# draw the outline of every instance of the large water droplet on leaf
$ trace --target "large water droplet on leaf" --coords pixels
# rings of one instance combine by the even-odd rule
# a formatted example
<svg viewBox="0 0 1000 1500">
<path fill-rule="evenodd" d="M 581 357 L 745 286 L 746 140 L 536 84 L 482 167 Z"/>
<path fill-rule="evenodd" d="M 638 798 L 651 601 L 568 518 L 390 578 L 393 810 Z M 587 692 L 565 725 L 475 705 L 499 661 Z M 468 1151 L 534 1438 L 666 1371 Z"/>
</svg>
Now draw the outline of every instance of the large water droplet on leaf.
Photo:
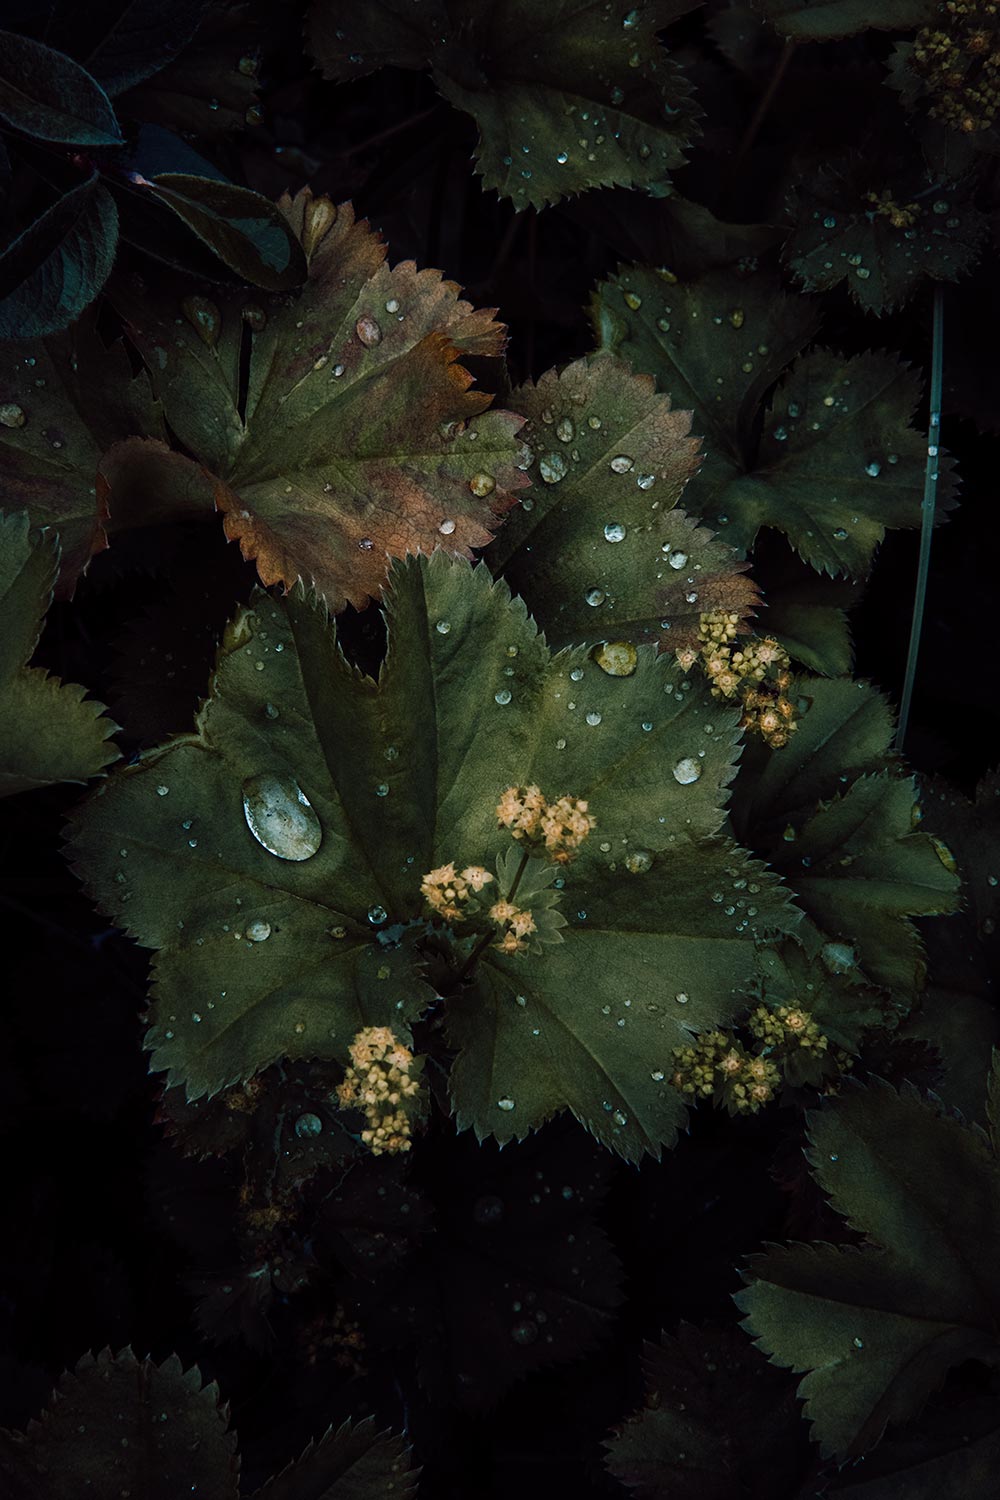
<svg viewBox="0 0 1000 1500">
<path fill-rule="evenodd" d="M 267 772 L 247 778 L 243 784 L 243 803 L 246 820 L 252 834 L 267 851 L 282 859 L 300 862 L 312 857 L 319 849 L 322 839 L 322 829 L 319 819 L 308 798 L 292 777 L 282 773 Z"/>
<path fill-rule="evenodd" d="M 702 768 L 699 762 L 691 757 L 685 757 L 677 762 L 673 768 L 673 777 L 682 785 L 690 784 L 698 780 L 702 772 Z"/>
</svg>

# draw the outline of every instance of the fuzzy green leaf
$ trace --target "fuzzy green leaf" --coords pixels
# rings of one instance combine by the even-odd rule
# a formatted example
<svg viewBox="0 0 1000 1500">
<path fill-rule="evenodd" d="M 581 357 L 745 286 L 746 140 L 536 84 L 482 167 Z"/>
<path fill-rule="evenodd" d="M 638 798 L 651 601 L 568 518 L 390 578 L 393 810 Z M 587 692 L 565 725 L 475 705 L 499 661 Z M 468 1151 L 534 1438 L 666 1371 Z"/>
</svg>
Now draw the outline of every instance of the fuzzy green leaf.
<svg viewBox="0 0 1000 1500">
<path fill-rule="evenodd" d="M 685 77 L 659 44 L 656 32 L 690 8 L 690 0 L 652 0 L 629 11 L 603 11 L 588 0 L 555 0 L 542 10 L 531 0 L 466 0 L 446 8 L 437 0 L 423 7 L 418 20 L 411 6 L 388 0 L 347 13 L 329 0 L 314 0 L 307 26 L 309 45 L 326 78 L 358 77 L 386 64 L 414 68 L 429 66 L 438 88 L 453 105 L 472 115 L 481 130 L 476 162 L 485 184 L 521 208 L 541 206 L 598 185 L 641 186 L 662 196 L 671 170 L 681 166 L 698 117 Z"/>
<path fill-rule="evenodd" d="M 0 369 L 0 462 L 3 468 L 5 504 L 28 511 L 32 524 L 58 529 L 62 550 L 59 592 L 70 593 L 93 554 L 107 546 L 108 509 L 97 491 L 97 471 L 102 454 L 114 442 L 136 432 L 160 438 L 163 424 L 144 372 L 134 377 L 121 341 L 106 349 L 96 331 L 92 315 L 87 315 L 63 335 L 8 345 Z"/>
<path fill-rule="evenodd" d="M 0 514 L 0 796 L 61 781 L 86 781 L 119 756 L 110 738 L 114 725 L 102 715 L 102 705 L 85 698 L 85 690 L 27 666 L 39 636 L 58 569 L 59 549 L 55 535 L 36 536 L 29 532 L 29 518 L 23 514 Z"/>
<path fill-rule="evenodd" d="M 354 1424 L 346 1420 L 336 1429 L 331 1427 L 319 1441 L 310 1443 L 298 1459 L 254 1492 L 250 1500 L 377 1500 L 383 1496 L 396 1500 L 405 1500 L 416 1495 L 419 1472 L 410 1467 L 409 1450 L 402 1438 L 389 1432 L 376 1430 L 374 1419 L 367 1418 Z"/>
<path fill-rule="evenodd" d="M 523 420 L 508 412 L 485 410 L 492 398 L 469 388 L 473 380 L 457 361 L 459 354 L 498 354 L 503 348 L 503 327 L 458 298 L 458 288 L 431 269 L 418 273 L 412 261 L 388 268 L 383 244 L 351 210 L 305 192 L 280 204 L 309 258 L 309 280 L 296 299 L 253 297 L 212 288 L 210 296 L 191 296 L 189 284 L 166 278 L 155 296 L 144 286 L 124 281 L 111 291 L 144 358 L 171 428 L 190 453 L 215 475 L 215 502 L 226 514 L 226 531 L 257 564 L 262 581 L 291 587 L 300 575 L 314 582 L 335 610 L 348 599 L 359 606 L 382 591 L 389 557 L 446 546 L 463 556 L 488 542 L 525 478 L 514 462 L 523 450 L 516 437 Z M 245 411 L 240 407 L 240 358 L 245 321 L 253 329 Z"/>
<path fill-rule="evenodd" d="M 819 1185 L 830 1195 L 833 1206 L 874 1243 L 859 1248 L 824 1245 L 778 1247 L 752 1259 L 747 1270 L 750 1286 L 735 1299 L 747 1316 L 745 1326 L 775 1362 L 806 1373 L 798 1389 L 824 1453 L 853 1458 L 875 1445 L 887 1423 L 914 1417 L 950 1367 L 972 1357 L 1000 1361 L 1000 1293 L 993 1250 L 1000 1233 L 1000 1177 L 996 1161 L 982 1132 L 966 1127 L 908 1087 L 900 1095 L 882 1083 L 867 1089 L 850 1087 L 837 1101 L 810 1116 L 810 1160 Z"/>
<path fill-rule="evenodd" d="M 922 26 L 933 18 L 938 8 L 934 0 L 755 0 L 756 6 L 768 19 L 779 33 L 791 40 L 804 42 L 839 39 L 869 29 L 903 31 Z"/>
<path fill-rule="evenodd" d="M 785 245 L 784 256 L 790 270 L 808 291 L 826 291 L 844 281 L 853 300 L 877 316 L 906 302 L 924 277 L 954 282 L 976 262 L 987 228 L 987 221 L 955 187 L 936 183 L 910 194 L 894 182 L 891 192 L 878 176 L 860 164 L 844 171 L 831 169 L 812 174 L 797 190 L 797 222 Z"/>
<path fill-rule="evenodd" d="M 781 293 L 771 278 L 718 272 L 686 286 L 664 286 L 652 270 L 630 270 L 600 288 L 593 309 L 601 348 L 622 354 L 637 367 L 651 372 L 676 405 L 694 408 L 693 429 L 704 433 L 706 461 L 685 492 L 685 505 L 735 547 L 748 550 L 762 526 L 783 532 L 797 552 L 817 571 L 858 577 L 866 574 L 887 528 L 919 525 L 926 459 L 926 439 L 909 425 L 920 396 L 918 374 L 888 354 L 868 353 L 845 359 L 829 350 L 815 350 L 795 362 L 764 416 L 763 433 L 755 435 L 764 394 L 815 328 L 813 308 Z M 942 455 L 940 493 L 945 509 L 952 486 L 950 459 Z"/>
<path fill-rule="evenodd" d="M 92 76 L 73 59 L 29 37 L 0 30 L 0 117 L 27 135 L 45 141 L 93 147 L 122 145 L 122 134 L 108 96 Z"/>
<path fill-rule="evenodd" d="M 730 548 L 673 508 L 698 463 L 697 444 L 688 434 L 690 414 L 671 410 L 670 398 L 656 394 L 652 377 L 633 374 L 623 362 L 598 354 L 512 392 L 510 405 L 529 419 L 523 435 L 534 457 L 529 473 L 535 488 L 512 514 L 487 553 L 487 559 L 534 608 L 549 638 L 557 645 L 598 637 L 629 641 L 658 640 L 662 648 L 681 648 L 696 640 L 701 611 L 726 608 L 746 617 L 755 602 L 754 586 Z"/>
<path fill-rule="evenodd" d="M 489 963 L 487 986 L 508 990 L 522 971 L 542 1003 L 566 1014 L 601 961 L 609 998 L 660 1005 L 665 981 L 649 965 L 667 959 L 693 992 L 688 1025 L 710 1025 L 737 1005 L 738 986 L 753 971 L 752 927 L 787 927 L 796 921 L 775 881 L 730 846 L 690 842 L 717 831 L 736 753 L 735 712 L 721 708 L 698 683 L 682 693 L 683 676 L 670 658 L 640 647 L 633 677 L 611 678 L 578 649 L 552 658 L 521 603 L 487 573 L 439 554 L 395 568 L 388 603 L 390 651 L 378 686 L 347 668 L 321 609 L 295 591 L 285 602 L 266 598 L 229 628 L 197 730 L 126 769 L 80 811 L 72 838 L 72 859 L 98 901 L 145 945 L 160 949 L 154 967 L 153 1062 L 195 1098 L 247 1077 L 280 1056 L 344 1058 L 353 1035 L 363 1024 L 407 1025 L 431 996 L 412 976 L 408 952 L 372 941 L 387 920 L 419 917 L 421 874 L 453 858 L 487 865 L 511 845 L 494 812 L 505 787 L 538 782 L 552 798 L 564 792 L 587 798 L 600 825 L 567 873 L 566 911 L 587 909 L 593 916 L 540 957 Z M 605 1080 L 583 1047 L 579 1058 L 567 1052 L 553 1081 L 540 1080 L 539 1120 L 568 1102 L 630 1155 L 673 1133 L 681 1107 L 642 1065 L 643 1118 L 626 1133 L 602 1115 Z M 609 1024 L 596 1000 L 588 1024 L 628 1110 L 640 1030 L 661 1049 L 683 1033 L 648 1008 L 632 1030 Z M 741 872 L 762 889 L 722 907 L 721 885 Z M 502 1139 L 527 1130 L 528 1111 L 498 1118 Z M 455 1090 L 462 1121 L 484 1129 L 482 1109 L 465 1104 L 464 1086 Z M 479 1017 L 469 1033 L 478 1048 L 500 1022 Z M 676 921 L 665 929 L 660 901 L 676 904 Z M 520 1026 L 524 1014 L 513 1003 L 501 1024 Z M 626 867 L 631 856 L 653 869 L 634 877 Z M 243 797 L 265 841 L 251 833 Z"/>
<path fill-rule="evenodd" d="M 44 337 L 64 331 L 94 300 L 111 272 L 118 241 L 118 217 L 114 200 L 95 175 L 63 196 L 0 255 L 0 335 L 3 339 Z"/>
<path fill-rule="evenodd" d="M 128 1347 L 114 1357 L 107 1348 L 96 1356 L 86 1355 L 59 1382 L 52 1405 L 11 1448 L 19 1466 L 10 1465 L 14 1500 L 44 1494 L 47 1500 L 77 1500 L 84 1491 L 95 1500 L 117 1500 L 125 1491 L 148 1500 L 172 1500 L 194 1492 L 208 1500 L 236 1500 L 238 1493 L 236 1434 L 227 1430 L 229 1408 L 221 1403 L 216 1383 L 203 1386 L 197 1366 L 185 1372 L 179 1358 L 173 1354 L 160 1365 L 137 1359 Z"/>
</svg>

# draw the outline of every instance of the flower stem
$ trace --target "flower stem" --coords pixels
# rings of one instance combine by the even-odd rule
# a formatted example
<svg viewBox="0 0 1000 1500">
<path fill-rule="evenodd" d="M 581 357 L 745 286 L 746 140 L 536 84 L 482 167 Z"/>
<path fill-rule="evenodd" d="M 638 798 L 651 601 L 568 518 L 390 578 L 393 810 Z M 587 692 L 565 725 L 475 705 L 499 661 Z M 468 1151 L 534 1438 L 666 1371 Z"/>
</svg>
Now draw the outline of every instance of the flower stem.
<svg viewBox="0 0 1000 1500">
<path fill-rule="evenodd" d="M 907 660 L 902 690 L 895 747 L 900 753 L 906 737 L 913 695 L 930 564 L 930 553 L 935 514 L 939 467 L 939 447 L 943 376 L 943 285 L 937 282 L 934 292 L 928 440 L 921 525 L 919 560 Z"/>
<path fill-rule="evenodd" d="M 494 932 L 488 932 L 482 935 L 466 960 L 456 977 L 456 985 L 463 980 L 494 937 Z M 530 855 L 528 850 L 523 850 L 520 862 L 510 889 L 506 894 L 504 899 L 511 901 L 516 893 L 527 866 Z"/>
</svg>

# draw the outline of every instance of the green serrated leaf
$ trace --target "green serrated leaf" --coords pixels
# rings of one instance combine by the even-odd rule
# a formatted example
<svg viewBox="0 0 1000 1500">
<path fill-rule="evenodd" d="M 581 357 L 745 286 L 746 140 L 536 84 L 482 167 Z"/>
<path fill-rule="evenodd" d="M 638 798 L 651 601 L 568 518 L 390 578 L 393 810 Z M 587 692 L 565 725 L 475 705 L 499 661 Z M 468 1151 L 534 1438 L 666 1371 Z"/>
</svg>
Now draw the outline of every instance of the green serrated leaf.
<svg viewBox="0 0 1000 1500">
<path fill-rule="evenodd" d="M 981 1131 L 966 1127 L 908 1087 L 900 1095 L 882 1083 L 865 1089 L 850 1086 L 838 1100 L 810 1116 L 810 1159 L 817 1180 L 840 1213 L 875 1242 L 859 1248 L 823 1245 L 778 1247 L 752 1259 L 746 1274 L 750 1286 L 735 1299 L 746 1314 L 745 1326 L 775 1362 L 806 1373 L 798 1388 L 824 1454 L 856 1457 L 876 1444 L 886 1424 L 914 1417 L 950 1367 L 972 1357 L 996 1362 L 1000 1355 L 996 1330 L 1000 1295 L 992 1251 L 1000 1231 L 1000 1184 L 996 1161 Z"/>
<path fill-rule="evenodd" d="M 532 453 L 532 494 L 514 511 L 485 556 L 535 608 L 550 639 L 557 645 L 598 637 L 636 642 L 658 640 L 662 648 L 680 648 L 696 641 L 701 611 L 726 608 L 746 617 L 755 603 L 755 589 L 730 548 L 674 508 L 698 461 L 697 444 L 688 434 L 689 413 L 672 411 L 669 398 L 656 394 L 651 377 L 633 374 L 625 363 L 597 354 L 512 392 L 510 405 L 529 419 L 523 435 Z"/>
<path fill-rule="evenodd" d="M 830 677 L 844 676 L 850 672 L 853 662 L 853 649 L 848 611 L 858 600 L 861 588 L 851 580 L 818 576 L 785 545 L 775 557 L 774 548 L 761 548 L 761 537 L 753 559 L 754 575 L 762 590 L 764 607 L 757 627 L 760 632 L 777 638 L 791 658 L 815 673 Z"/>
<path fill-rule="evenodd" d="M 780 34 L 794 41 L 818 41 L 838 39 L 869 29 L 888 30 L 909 30 L 923 25 L 933 18 L 937 9 L 936 0 L 755 0 L 755 4 Z"/>
<path fill-rule="evenodd" d="M 755 973 L 754 933 L 789 924 L 783 895 L 771 875 L 730 844 L 683 844 L 653 858 L 644 857 L 636 874 L 625 863 L 586 884 L 567 879 L 570 926 L 564 943 L 539 955 L 507 958 L 487 949 L 473 990 L 448 1002 L 448 1039 L 460 1051 L 451 1073 L 451 1090 L 459 1126 L 502 1141 L 521 1138 L 565 1107 L 602 1143 L 632 1162 L 672 1144 L 688 1113 L 682 1097 L 670 1084 L 672 1050 L 689 1041 L 692 1033 L 727 1023 L 745 1004 L 745 993 Z"/>
<path fill-rule="evenodd" d="M 793 940 L 764 950 L 759 955 L 761 995 L 770 1007 L 798 1007 L 807 1011 L 830 1042 L 855 1056 L 859 1054 L 864 1034 L 872 1028 L 894 1023 L 897 1017 L 885 994 L 866 984 L 857 967 L 858 952 L 852 945 L 844 943 L 825 943 L 818 956 L 810 956 L 805 947 Z"/>
<path fill-rule="evenodd" d="M 532 0 L 465 0 L 458 6 L 427 5 L 416 18 L 411 7 L 387 0 L 349 15 L 328 0 L 314 0 L 307 27 L 310 48 L 327 78 L 358 77 L 386 64 L 414 68 L 429 66 L 438 88 L 451 103 L 473 116 L 480 130 L 476 162 L 486 185 L 513 201 L 516 208 L 537 207 L 600 185 L 642 186 L 662 196 L 671 171 L 682 164 L 699 116 L 686 79 L 658 42 L 657 31 L 690 8 L 689 0 L 652 0 L 625 12 L 599 10 L 588 0 L 556 0 L 542 12 Z"/>
<path fill-rule="evenodd" d="M 71 856 L 97 900 L 145 944 L 160 949 L 154 969 L 153 1061 L 194 1098 L 252 1074 L 280 1056 L 344 1058 L 353 1034 L 366 1023 L 405 1027 L 433 994 L 414 978 L 408 953 L 372 940 L 388 921 L 419 917 L 421 874 L 453 858 L 490 865 L 511 845 L 494 812 L 505 787 L 537 782 L 553 797 L 565 792 L 588 799 L 599 824 L 567 876 L 567 910 L 593 909 L 588 925 L 524 964 L 557 976 L 549 1004 L 564 1006 L 594 972 L 593 937 L 610 925 L 622 930 L 594 952 L 622 951 L 632 985 L 660 986 L 646 965 L 670 950 L 687 984 L 706 986 L 706 1025 L 735 1003 L 738 976 L 753 969 L 752 927 L 785 927 L 797 920 L 772 878 L 747 866 L 760 895 L 735 894 L 727 911 L 719 884 L 746 862 L 739 850 L 688 841 L 717 831 L 735 757 L 735 718 L 697 684 L 684 693 L 675 663 L 641 647 L 634 677 L 610 678 L 580 650 L 551 657 L 520 602 L 486 572 L 437 554 L 395 568 L 388 603 L 391 645 L 379 686 L 351 671 L 338 653 L 323 611 L 297 591 L 284 601 L 265 598 L 229 627 L 196 734 L 178 739 L 123 772 L 80 811 Z M 679 924 L 666 938 L 656 893 L 675 899 Z M 654 1131 L 665 1089 L 648 1082 L 647 1131 Z M 615 1028 L 616 1064 L 633 1055 L 632 1033 Z M 490 972 L 506 985 L 518 970 L 490 953 Z M 546 1112 L 569 1101 L 558 1078 Z M 604 983 L 617 995 L 625 981 L 612 972 Z M 601 1114 L 600 1100 L 586 1099 L 586 1113 Z M 642 1134 L 621 1143 L 642 1150 Z M 686 1014 L 701 1020 L 697 997 Z"/>
<path fill-rule="evenodd" d="M 103 706 L 85 698 L 85 689 L 75 684 L 64 684 L 44 671 L 26 666 L 37 643 L 58 569 L 59 549 L 55 535 L 32 535 L 27 514 L 0 514 L 0 797 L 61 781 L 86 781 L 119 756 L 110 736 L 115 726 L 102 716 Z"/>
<path fill-rule="evenodd" d="M 924 181 L 911 190 L 893 176 L 888 187 L 877 165 L 857 162 L 844 169 L 830 168 L 810 175 L 796 190 L 797 222 L 785 245 L 784 258 L 791 271 L 807 291 L 825 291 L 845 281 L 853 301 L 878 316 L 906 302 L 924 277 L 952 282 L 969 270 L 978 257 L 988 223 L 954 184 Z"/>
<path fill-rule="evenodd" d="M 98 82 L 73 59 L 29 37 L 0 30 L 0 117 L 27 135 L 45 141 L 86 146 L 119 146 L 124 141 L 110 101 Z"/>
<path fill-rule="evenodd" d="M 598 289 L 592 311 L 601 348 L 624 355 L 639 369 L 649 370 L 676 405 L 694 408 L 694 432 L 704 432 L 705 462 L 685 490 L 685 506 L 718 531 L 735 549 L 748 550 L 761 527 L 774 527 L 816 571 L 860 577 L 866 574 L 887 528 L 919 525 L 927 454 L 925 437 L 909 426 L 920 395 L 917 373 L 888 354 L 868 353 L 846 359 L 829 350 L 815 350 L 796 361 L 776 393 L 758 435 L 761 402 L 772 383 L 816 328 L 814 309 L 804 299 L 787 297 L 769 275 L 718 272 L 686 286 L 665 285 L 654 270 L 629 270 Z M 941 455 L 939 492 L 946 510 L 954 485 L 950 457 Z"/>
<path fill-rule="evenodd" d="M 484 411 L 492 398 L 469 388 L 473 380 L 457 361 L 459 354 L 498 354 L 503 346 L 503 327 L 459 298 L 456 285 L 407 261 L 389 270 L 384 245 L 350 209 L 304 192 L 280 205 L 309 259 L 309 279 L 295 301 L 210 289 L 210 295 L 191 295 L 189 282 L 163 277 L 156 297 L 145 287 L 122 281 L 111 292 L 144 358 L 171 428 L 183 444 L 214 476 L 214 501 L 226 514 L 226 529 L 267 583 L 312 580 L 336 610 L 348 599 L 359 606 L 381 593 L 389 558 L 444 545 L 464 556 L 487 543 L 525 479 L 516 462 L 523 450 L 516 436 L 523 420 L 506 411 Z M 240 404 L 240 354 L 245 323 L 253 330 L 246 403 Z"/>
</svg>

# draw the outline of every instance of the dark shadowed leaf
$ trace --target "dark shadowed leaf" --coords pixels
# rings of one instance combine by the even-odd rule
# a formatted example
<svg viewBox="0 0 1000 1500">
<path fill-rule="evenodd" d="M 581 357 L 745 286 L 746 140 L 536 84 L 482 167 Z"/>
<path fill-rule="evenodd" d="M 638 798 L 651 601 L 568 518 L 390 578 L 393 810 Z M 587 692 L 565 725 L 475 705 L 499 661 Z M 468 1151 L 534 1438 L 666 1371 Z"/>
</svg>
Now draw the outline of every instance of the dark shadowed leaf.
<svg viewBox="0 0 1000 1500">
<path fill-rule="evenodd" d="M 107 349 L 96 331 L 92 315 L 87 315 L 65 333 L 42 340 L 16 342 L 6 347 L 0 369 L 0 447 L 6 504 L 27 509 L 33 525 L 57 528 L 62 548 L 59 592 L 69 594 L 94 553 L 106 547 L 107 511 L 98 490 L 98 465 L 104 452 L 112 443 L 133 433 L 162 436 L 162 420 L 144 371 L 135 377 L 121 340 Z"/>
<path fill-rule="evenodd" d="M 115 203 L 96 174 L 62 197 L 0 255 L 0 339 L 40 338 L 64 331 L 87 308 L 100 291 L 112 269 L 118 240 L 118 219 Z"/>
<path fill-rule="evenodd" d="M 452 104 L 472 115 L 481 131 L 476 160 L 486 186 L 513 200 L 516 208 L 538 207 L 595 186 L 617 184 L 643 187 L 663 195 L 670 170 L 681 166 L 698 117 L 687 80 L 657 40 L 657 31 L 691 7 L 687 0 L 654 0 L 626 11 L 594 6 L 591 0 L 557 0 L 542 10 L 531 0 L 467 0 L 451 12 L 436 0 L 420 9 L 391 0 L 347 12 L 332 0 L 314 0 L 308 23 L 309 45 L 326 78 L 355 78 L 387 64 L 411 68 L 430 67 L 437 87 Z"/>
<path fill-rule="evenodd" d="M 273 292 L 295 288 L 306 279 L 306 261 L 284 214 L 269 200 L 248 188 L 177 172 L 159 174 L 147 185 L 160 201 L 164 202 L 225 265 L 253 285 Z"/>
<path fill-rule="evenodd" d="M 203 1386 L 197 1366 L 185 1372 L 176 1354 L 157 1366 L 150 1359 L 138 1360 L 129 1348 L 114 1356 L 107 1348 L 96 1356 L 84 1355 L 72 1373 L 61 1377 L 52 1405 L 15 1445 L 25 1488 L 18 1489 L 19 1471 L 13 1470 L 14 1500 L 45 1494 L 46 1500 L 77 1500 L 83 1492 L 97 1500 L 118 1500 L 124 1490 L 148 1500 L 172 1500 L 194 1493 L 208 1500 L 236 1500 L 238 1493 L 236 1434 L 227 1430 L 229 1408 L 221 1403 L 216 1383 Z M 5 1459 L 0 1449 L 0 1474 Z"/>
<path fill-rule="evenodd" d="M 253 13 L 256 7 L 212 4 L 208 6 L 197 29 L 180 51 L 152 74 L 117 97 L 120 110 L 130 118 L 153 123 L 202 140 L 227 137 L 253 123 L 256 97 L 261 28 Z M 175 12 L 187 13 L 194 0 L 183 0 L 183 6 L 163 7 L 156 15 L 156 25 L 181 29 L 173 18 Z M 152 8 L 147 0 L 137 0 L 147 11 Z"/>
<path fill-rule="evenodd" d="M 757 0 L 758 7 L 782 36 L 797 41 L 817 41 L 837 39 L 869 29 L 901 31 L 913 29 L 931 21 L 938 8 L 934 0 Z"/>
<path fill-rule="evenodd" d="M 795 1472 L 794 1430 L 797 1417 L 790 1382 L 762 1360 L 735 1329 L 696 1328 L 683 1322 L 674 1338 L 662 1332 L 659 1344 L 647 1342 L 642 1353 L 647 1403 L 606 1442 L 608 1470 L 640 1500 L 743 1500 L 757 1489 L 753 1481 L 765 1469 L 772 1494 L 779 1494 Z"/>
<path fill-rule="evenodd" d="M 167 6 L 157 0 L 124 0 L 112 23 L 87 59 L 87 68 L 112 97 L 161 71 L 191 39 L 208 5 L 208 0 L 174 0 Z"/>
<path fill-rule="evenodd" d="M 841 1097 L 809 1117 L 810 1160 L 816 1180 L 851 1226 L 867 1236 L 864 1246 L 800 1245 L 776 1247 L 752 1258 L 745 1274 L 750 1286 L 735 1299 L 746 1315 L 745 1326 L 773 1361 L 805 1373 L 798 1390 L 824 1454 L 854 1458 L 876 1445 L 886 1425 L 917 1416 L 950 1367 L 969 1359 L 1000 1360 L 997 1330 L 1000 1296 L 994 1249 L 1000 1234 L 1000 1174 L 988 1139 L 906 1085 L 900 1094 L 878 1081 L 868 1088 L 848 1086 Z"/>
<path fill-rule="evenodd" d="M 33 39 L 0 30 L 0 117 L 23 133 L 42 140 L 87 146 L 115 146 L 123 143 L 120 129 L 106 92 L 79 63 Z"/>
<path fill-rule="evenodd" d="M 40 537 L 29 532 L 29 518 L 23 514 L 0 515 L 0 797 L 59 781 L 86 781 L 119 756 L 109 737 L 115 726 L 102 715 L 102 705 L 86 699 L 84 689 L 27 666 L 39 636 L 58 569 L 59 547 L 52 532 Z"/>
<path fill-rule="evenodd" d="M 310 1442 L 299 1458 L 254 1492 L 252 1500 L 378 1500 L 383 1495 L 389 1500 L 407 1500 L 417 1494 L 419 1471 L 411 1467 L 410 1450 L 401 1437 L 387 1431 L 377 1432 L 373 1417 L 352 1425 L 348 1420 L 335 1430 L 331 1427 L 318 1442 Z"/>
<path fill-rule="evenodd" d="M 783 542 L 777 547 L 765 544 L 765 536 L 759 536 L 753 562 L 755 577 L 762 589 L 763 605 L 757 627 L 760 632 L 775 636 L 791 657 L 813 672 L 826 676 L 848 675 L 853 663 L 853 650 L 848 611 L 858 600 L 861 591 L 859 585 L 850 580 L 815 575 Z"/>
</svg>

